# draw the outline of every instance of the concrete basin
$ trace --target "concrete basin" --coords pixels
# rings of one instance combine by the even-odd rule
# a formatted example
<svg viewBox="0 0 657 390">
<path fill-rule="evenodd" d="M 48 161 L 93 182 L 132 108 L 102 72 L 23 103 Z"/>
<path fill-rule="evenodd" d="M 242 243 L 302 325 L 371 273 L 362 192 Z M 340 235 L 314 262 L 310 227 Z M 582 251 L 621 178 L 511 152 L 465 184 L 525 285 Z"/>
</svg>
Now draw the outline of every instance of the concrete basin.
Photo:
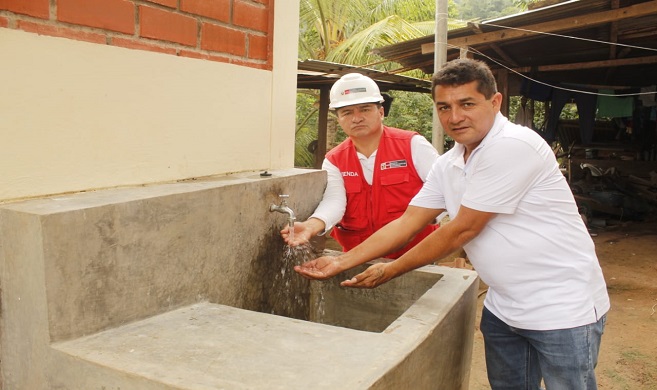
<svg viewBox="0 0 657 390">
<path fill-rule="evenodd" d="M 467 389 L 476 308 L 477 276 L 472 271 L 430 266 L 412 272 L 374 290 L 344 289 L 337 284 L 359 269 L 326 282 L 310 282 L 294 274 L 284 255 L 285 248 L 278 233 L 286 218 L 268 210 L 271 203 L 278 202 L 279 194 L 290 194 L 289 203 L 301 220 L 308 217 L 321 198 L 326 172 L 296 169 L 275 171 L 267 179 L 251 173 L 184 182 L 72 194 L 0 205 L 1 389 L 25 389 Z"/>
<path fill-rule="evenodd" d="M 340 277 L 330 281 L 310 283 L 308 321 L 207 302 L 202 302 L 100 333 L 53 345 L 54 349 L 74 360 L 88 372 L 105 373 L 98 377 L 77 377 L 74 388 L 92 388 L 99 383 L 117 388 L 135 388 L 178 389 L 467 389 L 473 336 L 477 282 L 476 274 L 470 271 L 428 265 L 372 290 L 346 289 L 339 286 Z"/>
</svg>

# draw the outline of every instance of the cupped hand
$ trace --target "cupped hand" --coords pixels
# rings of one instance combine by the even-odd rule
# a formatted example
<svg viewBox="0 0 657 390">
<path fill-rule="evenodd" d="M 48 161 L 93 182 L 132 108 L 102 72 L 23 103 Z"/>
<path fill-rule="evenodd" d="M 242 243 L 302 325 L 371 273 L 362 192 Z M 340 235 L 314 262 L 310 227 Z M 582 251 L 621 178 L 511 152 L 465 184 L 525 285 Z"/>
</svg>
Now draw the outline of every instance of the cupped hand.
<svg viewBox="0 0 657 390">
<path fill-rule="evenodd" d="M 294 227 L 293 234 L 291 235 L 291 230 L 289 225 L 282 229 L 280 233 L 283 239 L 287 245 L 292 246 L 296 246 L 303 245 L 309 242 L 310 238 L 312 237 L 312 233 L 305 223 L 295 222 Z"/>
<path fill-rule="evenodd" d="M 343 271 L 340 267 L 337 258 L 333 256 L 324 256 L 308 262 L 295 266 L 294 270 L 301 275 L 309 279 L 318 280 L 323 280 L 328 279 Z"/>
<path fill-rule="evenodd" d="M 369 267 L 363 272 L 348 280 L 341 282 L 341 286 L 347 287 L 364 288 L 374 288 L 390 280 L 392 278 L 386 273 L 386 269 L 390 263 L 377 263 Z"/>
</svg>

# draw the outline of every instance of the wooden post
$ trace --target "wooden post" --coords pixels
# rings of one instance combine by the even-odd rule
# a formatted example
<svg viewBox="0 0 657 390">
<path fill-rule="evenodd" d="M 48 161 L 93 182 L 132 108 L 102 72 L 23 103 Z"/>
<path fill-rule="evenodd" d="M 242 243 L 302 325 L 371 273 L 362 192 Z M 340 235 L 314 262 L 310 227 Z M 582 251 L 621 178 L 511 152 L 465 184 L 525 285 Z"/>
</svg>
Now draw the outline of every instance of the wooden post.
<svg viewBox="0 0 657 390">
<path fill-rule="evenodd" d="M 314 168 L 319 169 L 321 168 L 323 160 L 327 151 L 327 128 L 329 109 L 328 110 L 329 102 L 330 86 L 322 86 L 320 89 L 320 101 L 318 123 L 318 139 L 317 146 L 314 153 L 315 157 Z"/>
<path fill-rule="evenodd" d="M 509 113 L 509 97 L 508 90 L 509 92 L 508 83 L 508 70 L 504 69 L 500 69 L 497 73 L 497 83 L 498 91 L 502 94 L 503 98 L 500 111 L 504 116 L 508 117 Z"/>
</svg>

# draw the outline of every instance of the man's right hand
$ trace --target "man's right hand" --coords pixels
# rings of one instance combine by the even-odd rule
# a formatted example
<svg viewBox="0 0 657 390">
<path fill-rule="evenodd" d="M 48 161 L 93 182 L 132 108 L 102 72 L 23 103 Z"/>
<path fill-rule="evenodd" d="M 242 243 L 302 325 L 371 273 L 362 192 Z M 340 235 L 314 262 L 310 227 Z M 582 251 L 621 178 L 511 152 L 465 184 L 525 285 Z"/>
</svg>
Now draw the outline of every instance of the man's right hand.
<svg viewBox="0 0 657 390">
<path fill-rule="evenodd" d="M 295 222 L 294 227 L 293 234 L 290 234 L 291 232 L 289 225 L 282 229 L 280 233 L 286 244 L 290 246 L 297 246 L 307 244 L 311 238 L 324 230 L 325 226 L 324 222 L 322 220 L 315 218 L 311 218 L 303 222 Z"/>
<path fill-rule="evenodd" d="M 312 230 L 308 227 L 306 222 L 295 222 L 294 225 L 293 234 L 289 234 L 292 232 L 288 224 L 280 233 L 283 239 L 287 245 L 291 246 L 295 246 L 302 245 L 308 243 L 310 239 L 314 234 Z"/>
</svg>

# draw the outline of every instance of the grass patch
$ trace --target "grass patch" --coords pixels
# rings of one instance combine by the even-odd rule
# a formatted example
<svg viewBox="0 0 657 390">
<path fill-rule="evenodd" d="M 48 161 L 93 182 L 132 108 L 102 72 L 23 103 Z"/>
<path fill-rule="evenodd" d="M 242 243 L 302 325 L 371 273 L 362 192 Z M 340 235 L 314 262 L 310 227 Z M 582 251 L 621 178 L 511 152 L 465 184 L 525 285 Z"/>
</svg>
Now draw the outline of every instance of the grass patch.
<svg viewBox="0 0 657 390">
<path fill-rule="evenodd" d="M 628 389 L 657 390 L 657 377 L 656 377 L 657 363 L 655 357 L 646 355 L 638 351 L 629 349 L 622 351 L 620 357 L 616 363 L 617 370 L 612 371 L 610 370 L 605 371 L 605 375 L 614 380 L 615 383 L 620 386 L 622 390 Z"/>
</svg>

